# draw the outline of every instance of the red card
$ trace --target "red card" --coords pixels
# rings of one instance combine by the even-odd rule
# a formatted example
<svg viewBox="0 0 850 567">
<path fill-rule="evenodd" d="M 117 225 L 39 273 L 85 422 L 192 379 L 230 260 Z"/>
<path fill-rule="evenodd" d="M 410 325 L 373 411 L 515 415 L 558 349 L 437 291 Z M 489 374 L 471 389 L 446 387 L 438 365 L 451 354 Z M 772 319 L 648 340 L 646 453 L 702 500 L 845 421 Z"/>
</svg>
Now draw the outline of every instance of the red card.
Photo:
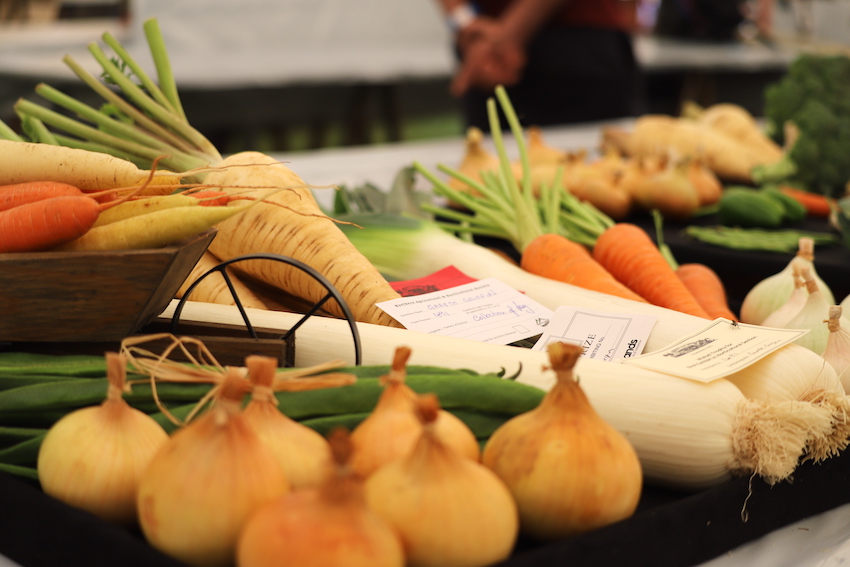
<svg viewBox="0 0 850 567">
<path fill-rule="evenodd" d="M 419 279 L 393 282 L 390 282 L 391 287 L 402 296 L 406 297 L 444 290 L 464 284 L 473 282 L 477 280 L 464 274 L 451 265 L 430 275 Z"/>
</svg>

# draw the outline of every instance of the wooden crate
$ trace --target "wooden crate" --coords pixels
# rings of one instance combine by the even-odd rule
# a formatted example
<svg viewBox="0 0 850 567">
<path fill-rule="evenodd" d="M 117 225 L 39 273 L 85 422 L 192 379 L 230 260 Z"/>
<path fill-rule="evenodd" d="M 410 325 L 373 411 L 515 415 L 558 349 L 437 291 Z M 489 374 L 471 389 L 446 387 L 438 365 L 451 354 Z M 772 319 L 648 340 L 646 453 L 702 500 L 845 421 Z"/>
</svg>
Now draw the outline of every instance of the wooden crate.
<svg viewBox="0 0 850 567">
<path fill-rule="evenodd" d="M 175 245 L 157 249 L 98 252 L 46 252 L 26 254 L 0 254 L 0 341 L 70 342 L 119 340 L 136 332 L 163 311 L 215 236 L 215 228 Z"/>
</svg>

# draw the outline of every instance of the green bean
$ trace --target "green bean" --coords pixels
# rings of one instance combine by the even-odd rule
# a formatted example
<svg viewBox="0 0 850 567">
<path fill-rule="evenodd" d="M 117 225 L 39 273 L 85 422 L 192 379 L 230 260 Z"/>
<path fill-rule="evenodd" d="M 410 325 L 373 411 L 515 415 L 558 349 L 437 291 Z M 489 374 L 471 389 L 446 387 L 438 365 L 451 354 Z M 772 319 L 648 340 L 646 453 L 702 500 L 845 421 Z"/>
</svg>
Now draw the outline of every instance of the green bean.
<svg viewBox="0 0 850 567">
<path fill-rule="evenodd" d="M 368 416 L 369 412 L 362 412 L 360 413 L 348 413 L 301 420 L 300 423 L 315 430 L 326 437 L 330 432 L 336 428 L 341 427 L 352 430 Z"/>
<path fill-rule="evenodd" d="M 0 352 L 0 375 L 6 375 L 19 376 L 28 374 L 39 375 L 77 377 L 105 377 L 106 369 L 105 358 L 101 356 L 89 355 L 57 355 L 17 352 Z"/>
<path fill-rule="evenodd" d="M 0 373 L 0 391 L 6 390 L 23 386 L 42 383 L 51 383 L 76 380 L 80 377 L 70 376 L 44 375 L 38 374 L 5 375 Z"/>
<path fill-rule="evenodd" d="M 107 378 L 81 378 L 74 380 L 42 383 L 18 387 L 0 392 L 0 418 L 6 412 L 38 411 L 48 409 L 79 407 L 99 403 L 105 398 L 107 391 Z"/>
<path fill-rule="evenodd" d="M 41 435 L 36 437 L 26 440 L 1 450 L 0 451 L 0 463 L 24 466 L 35 466 L 38 454 L 44 435 Z"/>
<path fill-rule="evenodd" d="M 491 375 L 479 375 L 451 373 L 434 375 L 407 375 L 406 382 L 413 390 L 422 393 L 436 393 L 442 407 L 449 409 L 460 407 L 475 408 L 481 411 L 514 414 L 533 408 L 538 404 L 544 393 L 539 389 Z M 361 378 L 354 384 L 340 388 L 316 390 L 301 392 L 282 392 L 277 394 L 280 409 L 291 418 L 298 420 L 342 413 L 355 413 L 372 411 L 383 389 L 377 378 Z"/>
<path fill-rule="evenodd" d="M 25 479 L 25 480 L 38 482 L 38 474 L 35 467 L 27 467 L 7 464 L 0 462 L 0 472 L 4 472 L 9 474 L 15 476 Z"/>
<path fill-rule="evenodd" d="M 708 244 L 739 250 L 747 250 L 786 253 L 794 253 L 798 248 L 800 238 L 805 237 L 812 238 L 816 245 L 838 244 L 840 241 L 836 235 L 825 232 L 815 232 L 795 230 L 770 230 L 720 226 L 704 227 L 694 225 L 684 229 L 687 235 Z"/>
<path fill-rule="evenodd" d="M 35 437 L 42 436 L 46 433 L 47 429 L 43 428 L 11 427 L 0 426 L 0 447 L 4 448 Z"/>
</svg>

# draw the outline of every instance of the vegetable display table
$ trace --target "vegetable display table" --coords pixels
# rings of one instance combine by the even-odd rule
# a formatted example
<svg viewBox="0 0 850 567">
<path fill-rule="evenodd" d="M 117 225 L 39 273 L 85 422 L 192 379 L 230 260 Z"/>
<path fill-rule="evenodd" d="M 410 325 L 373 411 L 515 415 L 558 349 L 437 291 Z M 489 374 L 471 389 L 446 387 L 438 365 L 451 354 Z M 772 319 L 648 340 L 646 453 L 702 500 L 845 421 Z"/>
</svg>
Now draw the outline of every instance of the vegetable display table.
<svg viewBox="0 0 850 567">
<path fill-rule="evenodd" d="M 632 518 L 595 531 L 544 546 L 521 540 L 513 556 L 499 565 L 503 567 L 537 567 L 560 564 L 572 564 L 587 567 L 692 567 L 711 561 L 702 567 L 813 567 L 821 564 L 846 537 L 843 528 L 850 517 L 850 457 L 846 454 L 819 464 L 806 463 L 799 468 L 793 481 L 769 486 L 758 480 L 740 478 L 710 490 L 688 495 L 647 487 L 637 512 Z M 183 564 L 148 547 L 139 534 L 104 522 L 87 513 L 69 507 L 44 495 L 37 487 L 0 472 L 0 501 L 4 507 L 0 519 L 0 566 L 4 556 L 23 567 L 85 566 L 178 567 Z M 773 536 L 764 539 L 770 545 L 758 547 L 758 539 L 780 528 L 776 535 L 792 543 L 787 549 Z M 812 541 L 808 546 L 799 540 L 801 531 Z M 752 549 L 734 550 L 740 545 L 752 541 Z"/>
<path fill-rule="evenodd" d="M 504 567 L 527 567 L 560 564 L 615 567 L 791 567 L 815 567 L 848 538 L 843 529 L 850 517 L 850 453 L 819 463 L 803 463 L 790 481 L 771 486 L 756 478 L 739 478 L 719 486 L 692 494 L 645 486 L 638 511 L 631 519 L 591 532 L 544 546 L 521 540 L 513 556 L 500 565 Z M 153 550 L 135 532 L 104 523 L 90 515 L 61 504 L 43 494 L 37 487 L 5 474 L 0 474 L 0 566 L 4 556 L 23 567 L 134 565 L 150 567 L 177 567 L 181 564 Z M 455 166 L 462 157 L 462 139 L 355 148 L 276 156 L 314 186 L 319 200 L 327 205 L 333 197 L 333 190 L 319 188 L 323 185 L 372 183 L 388 189 L 399 169 L 417 160 L 431 168 L 438 163 Z M 747 287 L 742 274 L 768 276 L 788 261 L 776 255 L 756 254 L 742 261 L 735 251 L 713 250 L 739 275 L 737 296 Z M 594 148 L 598 140 L 600 123 L 545 131 L 548 142 L 566 149 Z M 843 247 L 820 254 L 819 263 L 839 296 L 847 284 L 845 275 L 850 255 Z M 680 262 L 692 259 L 688 250 L 705 252 L 710 248 L 685 242 L 676 254 Z M 799 542 L 803 533 L 810 545 Z"/>
</svg>

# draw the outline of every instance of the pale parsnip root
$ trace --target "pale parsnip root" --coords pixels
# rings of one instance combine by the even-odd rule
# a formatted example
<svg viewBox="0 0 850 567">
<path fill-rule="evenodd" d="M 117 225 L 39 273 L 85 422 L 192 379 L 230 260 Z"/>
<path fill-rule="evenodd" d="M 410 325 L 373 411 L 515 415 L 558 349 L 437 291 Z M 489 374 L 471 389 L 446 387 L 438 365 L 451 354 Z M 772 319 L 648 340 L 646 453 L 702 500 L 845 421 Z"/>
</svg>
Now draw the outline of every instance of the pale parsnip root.
<svg viewBox="0 0 850 567">
<path fill-rule="evenodd" d="M 774 162 L 764 160 L 764 156 L 746 144 L 718 130 L 690 120 L 663 115 L 645 115 L 638 118 L 629 132 L 611 128 L 603 129 L 602 146 L 607 149 L 615 149 L 629 156 L 640 158 L 657 156 L 692 157 L 703 159 L 706 166 L 722 179 L 731 182 L 752 182 L 751 173 L 754 167 Z"/>
<path fill-rule="evenodd" d="M 211 273 L 198 283 L 193 289 L 189 298 L 193 301 L 215 303 L 226 305 L 236 305 L 235 300 L 221 273 Z M 207 250 L 198 261 L 176 294 L 176 298 L 182 298 L 196 280 L 220 264 L 221 260 Z M 247 308 L 266 309 L 268 308 L 259 297 L 234 274 L 228 266 L 227 273 L 236 294 L 241 304 Z"/>
<path fill-rule="evenodd" d="M 79 149 L 40 143 L 0 140 L 0 185 L 37 181 L 54 181 L 67 183 L 87 192 L 117 188 L 141 186 L 148 182 L 150 171 L 141 169 L 131 162 L 107 154 Z M 150 183 L 148 194 L 169 193 L 181 180 L 180 174 L 166 171 L 157 171 Z"/>
<path fill-rule="evenodd" d="M 221 190 L 242 195 L 261 197 L 267 194 L 269 188 L 287 188 L 272 195 L 245 213 L 217 225 L 218 233 L 209 250 L 223 260 L 254 253 L 271 253 L 289 257 L 308 265 L 327 279 L 340 293 L 357 321 L 400 327 L 398 322 L 377 307 L 376 303 L 400 297 L 382 275 L 351 243 L 332 220 L 321 211 L 308 185 L 288 167 L 267 155 L 257 152 L 243 152 L 226 158 L 219 166 L 223 169 L 208 174 L 204 183 Z M 254 278 L 309 302 L 318 302 L 327 295 L 328 291 L 310 275 L 295 267 L 271 260 L 252 260 L 240 264 L 239 269 Z M 345 314 L 332 299 L 323 306 L 338 318 Z M 251 186 L 266 188 L 250 190 Z"/>
</svg>

